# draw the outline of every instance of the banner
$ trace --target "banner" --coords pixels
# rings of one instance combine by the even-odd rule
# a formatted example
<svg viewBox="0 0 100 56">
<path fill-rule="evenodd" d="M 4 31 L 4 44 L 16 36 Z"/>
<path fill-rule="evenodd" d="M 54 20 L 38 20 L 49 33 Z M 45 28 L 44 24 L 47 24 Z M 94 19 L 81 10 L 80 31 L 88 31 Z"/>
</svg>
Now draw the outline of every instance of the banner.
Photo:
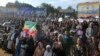
<svg viewBox="0 0 100 56">
<path fill-rule="evenodd" d="M 32 37 L 36 36 L 37 32 L 36 25 L 37 23 L 36 22 L 26 21 L 25 20 L 24 29 L 23 27 L 23 32 L 25 32 L 27 36 L 32 36 Z"/>
</svg>

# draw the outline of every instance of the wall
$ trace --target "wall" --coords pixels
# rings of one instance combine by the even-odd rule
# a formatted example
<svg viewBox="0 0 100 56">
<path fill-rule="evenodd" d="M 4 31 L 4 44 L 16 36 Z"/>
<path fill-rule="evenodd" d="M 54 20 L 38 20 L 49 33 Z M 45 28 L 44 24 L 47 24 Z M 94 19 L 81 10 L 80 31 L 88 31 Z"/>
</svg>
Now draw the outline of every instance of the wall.
<svg viewBox="0 0 100 56">
<path fill-rule="evenodd" d="M 99 2 L 94 2 L 90 3 L 82 3 L 78 4 L 78 17 L 84 17 L 95 16 L 93 17 L 98 16 L 99 16 L 99 10 L 100 12 L 99 8 L 100 4 Z"/>
</svg>

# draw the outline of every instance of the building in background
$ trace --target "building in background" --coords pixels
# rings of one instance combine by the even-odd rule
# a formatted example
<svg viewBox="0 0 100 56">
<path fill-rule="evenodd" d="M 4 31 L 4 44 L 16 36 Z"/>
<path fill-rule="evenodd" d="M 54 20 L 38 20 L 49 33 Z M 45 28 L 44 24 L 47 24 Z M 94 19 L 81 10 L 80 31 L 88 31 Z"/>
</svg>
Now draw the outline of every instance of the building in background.
<svg viewBox="0 0 100 56">
<path fill-rule="evenodd" d="M 69 9 L 61 9 L 59 10 L 59 14 L 65 18 L 66 18 L 67 15 L 67 18 L 75 18 L 74 14 L 75 16 L 75 10 L 71 8 L 72 9 L 67 8 Z"/>
<path fill-rule="evenodd" d="M 8 17 L 13 18 L 11 17 L 20 18 L 31 18 L 35 16 L 33 15 L 40 16 L 45 16 L 46 14 L 46 9 L 42 8 L 37 8 L 32 6 L 32 5 L 24 3 L 21 3 L 17 1 L 14 3 L 10 3 L 10 2 L 6 4 L 6 7 L 0 7 L 0 17 Z"/>
<path fill-rule="evenodd" d="M 0 17 L 14 17 L 18 10 L 18 8 L 12 7 L 13 8 L 5 7 L 0 7 Z"/>
<path fill-rule="evenodd" d="M 78 10 L 78 17 L 80 18 L 81 17 L 85 18 L 90 17 L 99 17 L 100 15 L 99 16 L 100 12 L 100 3 L 98 2 L 85 2 L 87 3 L 82 3 L 78 4 L 77 8 Z"/>
<path fill-rule="evenodd" d="M 66 15 L 71 16 L 73 16 L 71 15 L 75 12 L 74 11 L 73 9 L 63 9 L 59 10 L 59 11 L 61 15 L 65 15 L 66 17 Z"/>
</svg>

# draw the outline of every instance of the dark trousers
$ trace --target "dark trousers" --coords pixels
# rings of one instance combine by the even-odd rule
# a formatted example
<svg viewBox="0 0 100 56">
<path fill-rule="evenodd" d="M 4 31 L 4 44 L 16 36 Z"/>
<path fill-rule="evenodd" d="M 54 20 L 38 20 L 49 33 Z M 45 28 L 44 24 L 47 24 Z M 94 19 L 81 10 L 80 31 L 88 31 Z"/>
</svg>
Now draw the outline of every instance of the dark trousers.
<svg viewBox="0 0 100 56">
<path fill-rule="evenodd" d="M 33 56 L 34 52 L 34 49 L 26 49 L 26 51 L 25 56 Z"/>
</svg>

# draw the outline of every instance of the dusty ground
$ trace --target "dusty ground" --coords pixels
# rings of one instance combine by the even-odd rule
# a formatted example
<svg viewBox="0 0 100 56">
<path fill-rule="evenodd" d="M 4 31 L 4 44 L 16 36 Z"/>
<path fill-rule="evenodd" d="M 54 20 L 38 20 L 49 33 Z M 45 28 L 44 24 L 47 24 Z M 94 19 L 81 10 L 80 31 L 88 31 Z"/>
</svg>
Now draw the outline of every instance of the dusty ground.
<svg viewBox="0 0 100 56">
<path fill-rule="evenodd" d="M 11 54 L 5 53 L 5 51 L 1 49 L 0 50 L 0 56 L 13 56 Z"/>
</svg>

